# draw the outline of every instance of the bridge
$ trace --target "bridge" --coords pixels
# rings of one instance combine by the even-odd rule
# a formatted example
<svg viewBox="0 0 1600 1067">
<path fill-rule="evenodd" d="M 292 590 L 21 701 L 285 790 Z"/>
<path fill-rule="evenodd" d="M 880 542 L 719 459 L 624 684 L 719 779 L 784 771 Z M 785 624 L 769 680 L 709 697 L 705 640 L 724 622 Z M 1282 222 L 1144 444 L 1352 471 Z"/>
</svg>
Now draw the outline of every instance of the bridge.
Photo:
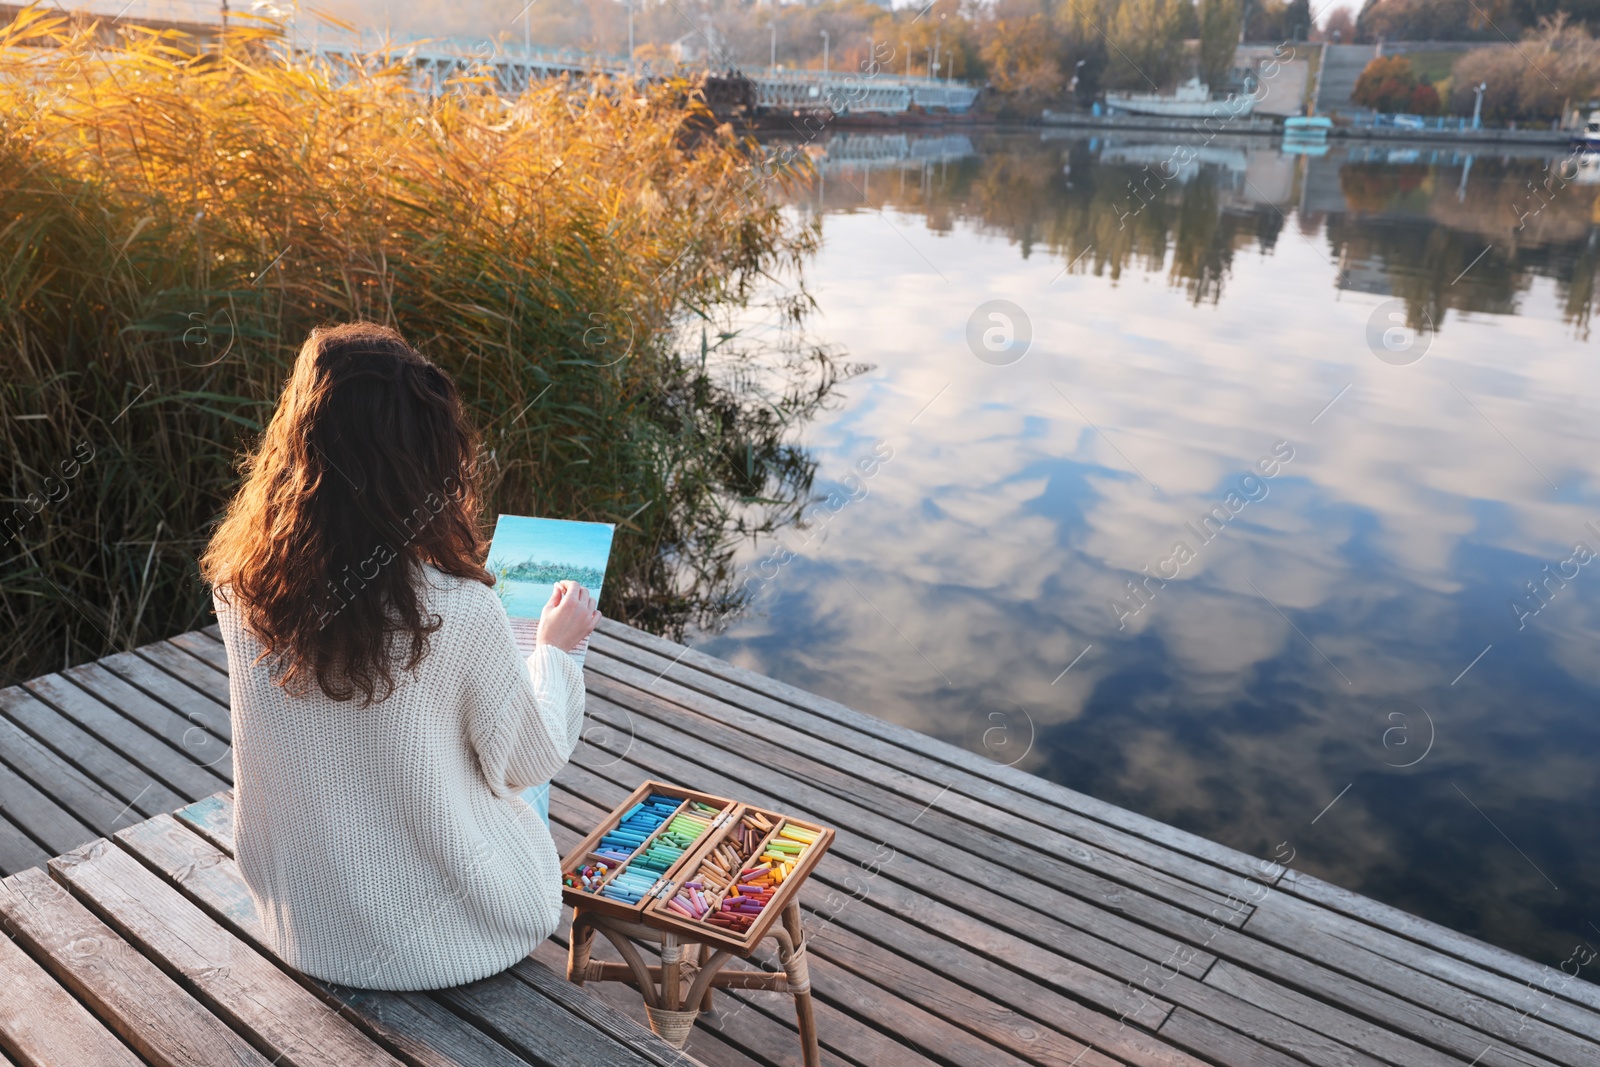
<svg viewBox="0 0 1600 1067">
<path fill-rule="evenodd" d="M 493 72 L 496 89 L 507 97 L 521 94 L 535 78 L 599 76 L 657 78 L 684 70 L 652 70 L 648 64 L 636 66 L 626 57 L 566 49 L 515 48 L 490 38 L 409 38 L 342 31 L 320 23 L 300 24 L 290 15 L 281 22 L 285 44 L 296 52 L 332 59 L 335 76 L 348 76 L 377 56 L 409 66 L 413 85 L 423 92 L 443 93 L 455 79 Z M 972 107 L 979 90 L 959 81 L 875 72 L 780 70 L 732 70 L 722 77 L 749 82 L 755 109 L 781 112 L 826 110 L 836 114 L 896 114 L 918 109 L 961 113 Z M 227 3 L 199 0 L 69 0 L 61 6 L 79 20 L 97 19 L 107 24 L 142 25 L 184 31 L 200 41 L 213 41 L 226 23 L 261 22 L 238 0 L 230 17 Z M 17 7 L 0 4 L 0 20 Z"/>
</svg>

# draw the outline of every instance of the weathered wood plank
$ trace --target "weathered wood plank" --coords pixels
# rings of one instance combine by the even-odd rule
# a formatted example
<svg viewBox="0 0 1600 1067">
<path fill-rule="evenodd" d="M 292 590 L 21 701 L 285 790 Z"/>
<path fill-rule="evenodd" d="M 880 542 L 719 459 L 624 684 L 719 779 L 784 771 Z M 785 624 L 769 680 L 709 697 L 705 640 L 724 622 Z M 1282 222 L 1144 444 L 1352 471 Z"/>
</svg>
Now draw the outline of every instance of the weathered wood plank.
<svg viewBox="0 0 1600 1067">
<path fill-rule="evenodd" d="M 53 854 L 65 851 L 95 836 L 92 829 L 26 780 L 11 772 L 10 768 L 0 759 L 0 815 L 41 844 L 46 852 Z"/>
<path fill-rule="evenodd" d="M 826 763 L 851 770 L 857 778 L 893 788 L 925 803 L 933 790 L 942 791 L 941 806 L 970 818 L 977 811 L 1000 816 L 1014 838 L 1025 840 L 1040 836 L 1061 842 L 1063 848 L 1100 852 L 1092 860 L 1096 869 L 1130 884 L 1147 885 L 1157 878 L 1173 878 L 1181 884 L 1210 890 L 1218 902 L 1246 887 L 1254 880 L 1206 862 L 956 767 L 942 766 L 932 775 L 924 760 L 908 760 L 905 750 L 813 714 L 700 673 L 695 676 L 696 689 L 679 683 L 679 671 L 661 675 L 669 663 L 648 653 L 636 652 L 634 659 L 656 659 L 649 669 L 610 654 L 616 649 L 604 644 L 586 659 L 586 671 L 647 690 L 752 736 L 775 740 L 791 753 L 827 754 Z M 1258 875 L 1276 878 L 1276 866 L 1262 861 Z"/>
<path fill-rule="evenodd" d="M 655 636 L 610 620 L 603 620 L 591 646 L 611 651 L 620 658 L 628 655 L 629 647 L 664 657 L 663 666 L 674 660 L 691 670 L 682 675 L 693 688 L 705 685 L 704 678 L 718 679 L 800 710 L 817 714 L 841 726 L 887 742 L 924 759 L 934 766 L 962 769 L 1194 857 L 1246 876 L 1254 876 L 1261 861 L 1244 853 L 991 760 L 812 693 Z"/>
<path fill-rule="evenodd" d="M 1125 886 L 1203 914 L 1218 910 L 1237 926 L 1249 913 L 1247 904 L 1235 914 L 1227 905 L 1229 893 L 1242 893 L 1248 880 L 1207 865 L 1211 885 L 1200 885 L 1071 835 L 1066 829 L 1071 812 L 1035 822 L 1008 807 L 970 797 L 948 780 L 935 782 L 910 772 L 879 744 L 844 745 L 829 737 L 807 734 L 771 717 L 741 725 L 737 709 L 600 654 L 589 661 L 590 688 L 615 700 L 628 693 L 639 699 L 627 705 L 687 732 L 752 756 L 804 767 L 810 780 L 841 795 L 858 797 L 862 804 L 887 811 L 879 797 L 909 804 L 919 822 L 944 840 L 993 850 L 1000 839 L 1033 856 L 1029 876 L 1069 890 L 1083 878 L 1074 873 L 1074 866 L 1095 880 L 1110 879 Z"/>
<path fill-rule="evenodd" d="M 4 717 L 0 715 L 0 810 L 55 851 L 64 851 L 84 842 L 85 838 L 73 828 L 74 822 L 89 827 L 92 835 L 109 833 L 140 818 L 125 802 L 91 779 Z M 60 818 L 62 811 L 70 812 L 70 818 Z M 16 775 L 6 773 L 7 765 Z"/>
<path fill-rule="evenodd" d="M 188 633 L 177 635 L 169 639 L 170 643 L 197 657 L 224 675 L 228 674 L 229 668 L 226 646 L 219 640 L 210 638 L 200 631 L 192 631 Z"/>
<path fill-rule="evenodd" d="M 433 997 L 464 1018 L 469 1019 L 535 1063 L 552 1065 L 591 1063 L 631 1067 L 665 1067 L 675 1052 L 658 1038 L 642 1044 L 656 1054 L 653 1058 L 610 1038 L 539 994 L 535 989 L 505 972 L 474 983 L 433 992 Z"/>
<path fill-rule="evenodd" d="M 139 655 L 223 706 L 227 706 L 231 700 L 227 674 L 215 670 L 201 660 L 169 642 L 162 641 L 142 646 L 134 651 Z"/>
<path fill-rule="evenodd" d="M 1039 1021 L 1131 1063 L 1165 1064 L 1163 1051 L 1136 1029 L 1120 1024 L 1123 1014 L 1153 1030 L 1172 1007 L 1158 998 L 1145 998 L 1131 985 L 1080 963 L 1069 955 L 1075 945 L 1055 941 L 1049 949 L 932 899 L 896 882 L 871 876 L 860 867 L 829 854 L 816 868 L 809 883 L 826 892 L 810 923 L 810 936 L 824 952 L 823 941 L 840 938 L 840 930 L 858 934 L 863 951 L 869 938 L 907 983 L 939 981 L 941 976 L 956 976 L 1009 1004 L 1022 1006 Z M 552 803 L 553 824 L 576 841 L 628 793 L 626 788 L 571 764 L 557 777 Z M 1121 952 L 1120 964 L 1128 973 L 1139 974 L 1140 960 L 1131 953 Z M 1096 952 L 1103 947 L 1084 938 Z"/>
<path fill-rule="evenodd" d="M 42 866 L 50 857 L 43 849 L 19 827 L 3 814 L 0 814 L 0 876 L 9 875 L 33 866 Z M 0 774 L 6 773 L 0 768 Z"/>
<path fill-rule="evenodd" d="M 1150 993 L 1150 1007 L 1141 1007 L 1140 983 L 1155 980 L 1154 994 L 1192 1007 L 1196 1013 L 1233 1032 L 1227 1046 L 1236 1050 L 1261 1041 L 1260 1055 L 1270 1059 L 1271 1046 L 1297 1049 L 1307 1060 L 1322 1067 L 1373 1067 L 1377 1061 L 1320 1033 L 1316 1027 L 1328 1021 L 1316 1015 L 1286 1019 L 1200 983 L 1180 971 L 1169 975 L 1164 968 L 1153 969 L 1130 955 L 1122 970 L 1121 990 L 1130 1006 L 1125 1015 L 1131 1031 L 1135 1024 L 1156 1028 L 1171 1007 Z M 582 811 L 587 819 L 572 827 L 571 845 L 606 808 L 586 809 L 588 797 L 616 803 L 629 791 L 624 783 L 613 784 L 614 797 L 584 780 L 582 797 L 572 797 L 566 789 L 570 768 L 558 775 L 552 795 L 552 816 L 557 823 L 570 817 L 568 811 Z M 844 925 L 859 917 L 865 936 L 874 936 L 880 925 L 864 909 L 886 904 L 885 897 L 898 891 L 892 881 L 875 878 L 864 886 L 858 868 L 854 888 L 846 887 L 846 894 L 862 894 L 862 912 L 840 911 L 837 919 Z M 913 905 L 910 915 L 937 937 L 943 928 L 938 916 L 930 915 L 925 897 Z M 926 945 L 918 945 L 905 965 L 913 981 L 918 963 L 927 953 Z M 825 885 L 831 855 L 820 863 L 811 878 Z M 1133 1048 L 1101 1043 L 1096 1045 L 1126 1060 Z M 831 949 L 825 937 L 814 947 L 817 955 L 826 955 Z M 1002 953 L 995 959 L 1013 967 L 1020 962 Z M 1060 962 L 1041 971 L 1042 976 L 1060 973 Z M 1040 1020 L 1051 1026 L 1069 1025 L 1066 1019 Z M 1194 1032 L 1216 1036 L 1216 1032 L 1201 1027 Z M 1120 1020 L 1110 1020 L 1115 1030 L 1122 1027 Z M 576 758 L 581 760 L 586 746 L 581 746 Z M 1323 1007 L 1322 1013 L 1333 1013 L 1335 1009 Z M 1237 1063 L 1251 1063 L 1247 1055 Z"/>
<path fill-rule="evenodd" d="M 701 782 L 705 788 L 787 810 L 832 825 L 839 831 L 831 851 L 864 867 L 893 856 L 893 878 L 952 905 L 982 914 L 993 906 L 993 896 L 985 887 L 995 871 L 987 858 L 951 846 L 911 824 L 917 810 L 897 810 L 897 819 L 815 787 L 799 773 L 703 745 L 644 716 L 591 691 L 588 707 L 591 721 L 605 724 L 626 740 L 627 760 L 674 780 Z M 1032 884 L 1025 899 L 1017 903 L 1030 931 L 1065 924 L 1112 941 L 1157 962 L 1171 955 L 1174 936 L 1200 945 L 1209 934 L 1201 916 L 1104 880 L 1077 894 L 1042 883 Z M 614 753 L 592 750 L 577 761 L 603 774 L 618 759 Z M 1200 955 L 1185 965 L 1186 972 L 1199 976 L 1210 959 Z"/>
<path fill-rule="evenodd" d="M 219 703 L 165 671 L 155 664 L 133 652 L 126 652 L 104 658 L 97 662 L 120 678 L 177 713 L 191 727 L 197 727 L 231 744 L 231 718 L 226 703 Z"/>
<path fill-rule="evenodd" d="M 161 1067 L 268 1067 L 268 1060 L 72 897 L 41 869 L 33 869 L 0 881 L 0 921 L 61 984 L 69 989 L 146 1060 Z"/>
<path fill-rule="evenodd" d="M 138 726 L 153 734 L 195 763 L 231 782 L 231 721 L 227 714 L 219 714 L 213 706 L 204 717 L 198 714 L 193 720 L 161 702 L 96 662 L 68 669 L 61 673 L 64 677 L 107 706 L 113 708 Z"/>
<path fill-rule="evenodd" d="M 216 922 L 122 850 L 102 838 L 51 861 L 49 869 L 127 939 L 194 991 L 211 1011 L 249 1033 L 279 1064 L 305 1065 L 393 1067 L 400 1062 L 268 959 Z"/>
<path fill-rule="evenodd" d="M 545 998 L 567 1010 L 590 1026 L 628 1047 L 640 1050 L 656 1063 L 661 1040 L 645 1026 L 595 996 L 592 988 L 584 989 L 566 981 L 564 961 L 557 961 L 554 965 L 531 956 L 512 966 L 508 973 L 529 985 Z M 674 1050 L 665 1054 L 665 1062 L 660 1067 L 678 1067 L 681 1059 Z"/>
<path fill-rule="evenodd" d="M 67 1063 L 111 1067 L 141 1067 L 142 1061 L 136 1056 L 69 993 L 58 984 L 8 936 L 0 935 L 0 1046 L 15 1061 L 28 1067 L 61 1067 Z"/>
<path fill-rule="evenodd" d="M 802 1067 L 798 1038 L 792 1031 L 786 1033 L 779 1024 L 765 1014 L 743 1011 L 744 1003 L 721 998 L 720 992 L 716 1010 L 700 1017 L 683 1050 L 688 1057 L 706 1067 Z M 580 990 L 586 998 L 603 1004 L 618 1016 L 631 1020 L 638 1029 L 647 1030 L 647 1021 L 640 996 L 632 986 L 616 983 L 590 983 Z M 531 954 L 530 959 L 556 974 L 564 974 L 567 954 L 568 920 L 564 919 L 561 927 Z M 728 1017 L 730 1005 L 738 1010 L 738 1021 L 731 1028 L 719 1025 Z M 838 1065 L 856 1065 L 854 1059 L 836 1058 Z M 509 972 L 520 978 L 520 963 Z"/>
<path fill-rule="evenodd" d="M 126 803 L 131 811 L 147 816 L 174 809 L 190 799 L 175 792 L 161 779 L 129 759 L 119 750 L 109 746 L 27 690 L 18 688 L 0 689 L 0 714 L 50 750 L 63 761 L 75 767 L 109 794 Z"/>
<path fill-rule="evenodd" d="M 1545 1018 L 1523 1013 L 1416 970 L 1338 937 L 1339 931 L 1349 923 L 1343 917 L 1286 896 L 1267 897 L 1245 928 L 1251 935 L 1285 949 L 1313 956 L 1325 969 L 1341 972 L 1344 980 L 1334 984 L 1320 978 L 1316 987 L 1305 989 L 1323 998 L 1340 988 L 1385 991 L 1396 999 L 1421 1005 L 1443 1017 L 1465 1024 L 1454 1046 L 1457 1052 L 1476 1053 L 1472 1045 L 1492 1039 L 1560 1063 L 1600 1063 L 1600 1045 L 1552 1026 L 1546 1018 L 1576 1014 L 1581 1008 L 1551 1004 Z M 1399 1011 L 1387 998 L 1366 997 L 1367 1005 L 1384 1004 L 1384 1011 Z M 1470 1026 L 1477 1034 L 1464 1032 Z"/>
<path fill-rule="evenodd" d="M 235 854 L 233 840 L 233 794 L 230 788 L 198 801 L 174 813 L 176 817 L 183 821 L 218 848 L 231 857 Z"/>
<path fill-rule="evenodd" d="M 122 755 L 186 800 L 198 799 L 226 786 L 229 782 L 213 769 L 202 766 L 180 748 L 172 745 L 61 675 L 55 674 L 32 680 L 25 685 L 30 692 L 108 747 Z"/>
<path fill-rule="evenodd" d="M 1560 970 L 1534 961 L 1301 872 L 1290 870 L 1280 882 L 1278 888 L 1432 950 L 1440 955 L 1464 961 L 1470 970 L 1484 969 L 1506 975 L 1543 995 L 1554 995 L 1600 1012 L 1600 984 L 1578 978 Z M 1416 953 L 1416 965 L 1444 977 L 1447 964 L 1424 953 Z"/>
<path fill-rule="evenodd" d="M 344 1014 L 391 1051 L 416 1067 L 516 1067 L 522 1060 L 426 996 L 338 987 L 300 975 L 306 986 L 342 1009 Z M 118 833 L 116 841 L 213 918 L 263 954 L 271 956 L 256 907 L 234 859 L 171 816 L 161 815 Z"/>
</svg>

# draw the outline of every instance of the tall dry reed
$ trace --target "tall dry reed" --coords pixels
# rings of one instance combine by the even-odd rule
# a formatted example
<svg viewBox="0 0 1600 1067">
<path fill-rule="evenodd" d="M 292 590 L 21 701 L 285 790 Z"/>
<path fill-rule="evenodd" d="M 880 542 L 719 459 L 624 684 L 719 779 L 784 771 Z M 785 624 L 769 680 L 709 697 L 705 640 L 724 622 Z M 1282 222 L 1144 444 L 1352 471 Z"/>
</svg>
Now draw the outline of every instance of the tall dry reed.
<svg viewBox="0 0 1600 1067">
<path fill-rule="evenodd" d="M 798 331 L 808 300 L 794 289 L 768 309 L 773 326 L 759 343 L 726 324 L 749 313 L 772 274 L 794 275 L 817 238 L 762 193 L 795 177 L 783 168 L 764 173 L 750 143 L 715 125 L 685 85 L 552 80 L 506 101 L 475 76 L 434 97 L 413 89 L 401 55 L 333 68 L 287 49 L 273 25 L 241 29 L 201 55 L 183 38 L 136 33 L 108 51 L 90 33 L 32 11 L 0 34 L 0 480 L 10 497 L 0 515 L 0 622 L 11 630 L 0 668 L 9 681 L 208 622 L 208 605 L 193 560 L 237 480 L 237 459 L 269 418 L 295 350 L 312 325 L 361 318 L 391 323 L 455 376 L 482 429 L 491 510 L 619 522 L 606 611 L 667 632 L 731 602 L 728 555 L 740 535 L 788 519 L 810 491 L 811 466 L 788 430 L 824 402 L 840 368 Z"/>
</svg>

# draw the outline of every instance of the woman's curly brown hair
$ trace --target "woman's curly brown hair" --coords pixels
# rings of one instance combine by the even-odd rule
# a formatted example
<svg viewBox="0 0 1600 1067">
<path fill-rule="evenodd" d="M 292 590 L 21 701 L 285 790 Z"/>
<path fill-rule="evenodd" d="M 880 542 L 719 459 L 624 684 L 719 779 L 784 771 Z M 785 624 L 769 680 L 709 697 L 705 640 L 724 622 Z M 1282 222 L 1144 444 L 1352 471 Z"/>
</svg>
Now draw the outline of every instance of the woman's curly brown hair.
<svg viewBox="0 0 1600 1067">
<path fill-rule="evenodd" d="M 292 694 L 305 695 L 312 681 L 331 699 L 343 702 L 361 694 L 363 707 L 386 697 L 395 689 L 395 668 L 412 671 L 426 654 L 428 636 L 443 624 L 437 616 L 425 617 L 416 584 L 424 562 L 450 574 L 492 584 L 477 524 L 476 439 L 452 380 L 390 328 L 369 322 L 315 329 L 301 348 L 285 390 L 257 451 L 245 461 L 245 480 L 201 558 L 201 574 L 228 604 L 237 604 L 246 627 L 262 641 L 276 681 Z"/>
</svg>

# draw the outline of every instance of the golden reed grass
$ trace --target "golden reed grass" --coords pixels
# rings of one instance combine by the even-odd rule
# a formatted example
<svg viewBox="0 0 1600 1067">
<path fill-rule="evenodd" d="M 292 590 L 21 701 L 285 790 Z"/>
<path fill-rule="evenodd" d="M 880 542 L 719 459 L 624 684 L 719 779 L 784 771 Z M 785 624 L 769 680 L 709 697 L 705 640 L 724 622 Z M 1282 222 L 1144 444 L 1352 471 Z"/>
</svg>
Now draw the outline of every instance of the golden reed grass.
<svg viewBox="0 0 1600 1067">
<path fill-rule="evenodd" d="M 825 400 L 840 368 L 794 329 L 809 302 L 800 288 L 777 300 L 785 340 L 753 344 L 725 323 L 760 301 L 771 276 L 795 277 L 817 236 L 764 193 L 796 179 L 793 167 L 764 165 L 750 142 L 715 124 L 689 86 L 582 79 L 539 82 L 511 101 L 494 92 L 488 72 L 468 74 L 437 95 L 413 88 L 403 56 L 376 55 L 338 66 L 288 49 L 274 24 L 243 26 L 207 48 L 169 33 L 128 32 L 116 43 L 32 8 L 0 34 L 0 467 L 9 498 L 0 513 L 0 616 L 11 631 L 0 670 L 10 681 L 207 623 L 208 601 L 195 576 L 194 555 L 236 483 L 238 458 L 274 407 L 290 358 L 312 325 L 361 318 L 392 324 L 454 375 L 482 430 L 489 510 L 619 522 L 606 611 L 668 632 L 733 602 L 728 559 L 738 537 L 791 517 L 810 492 L 811 465 L 787 432 Z M 758 362 L 781 373 L 725 373 Z"/>
</svg>

